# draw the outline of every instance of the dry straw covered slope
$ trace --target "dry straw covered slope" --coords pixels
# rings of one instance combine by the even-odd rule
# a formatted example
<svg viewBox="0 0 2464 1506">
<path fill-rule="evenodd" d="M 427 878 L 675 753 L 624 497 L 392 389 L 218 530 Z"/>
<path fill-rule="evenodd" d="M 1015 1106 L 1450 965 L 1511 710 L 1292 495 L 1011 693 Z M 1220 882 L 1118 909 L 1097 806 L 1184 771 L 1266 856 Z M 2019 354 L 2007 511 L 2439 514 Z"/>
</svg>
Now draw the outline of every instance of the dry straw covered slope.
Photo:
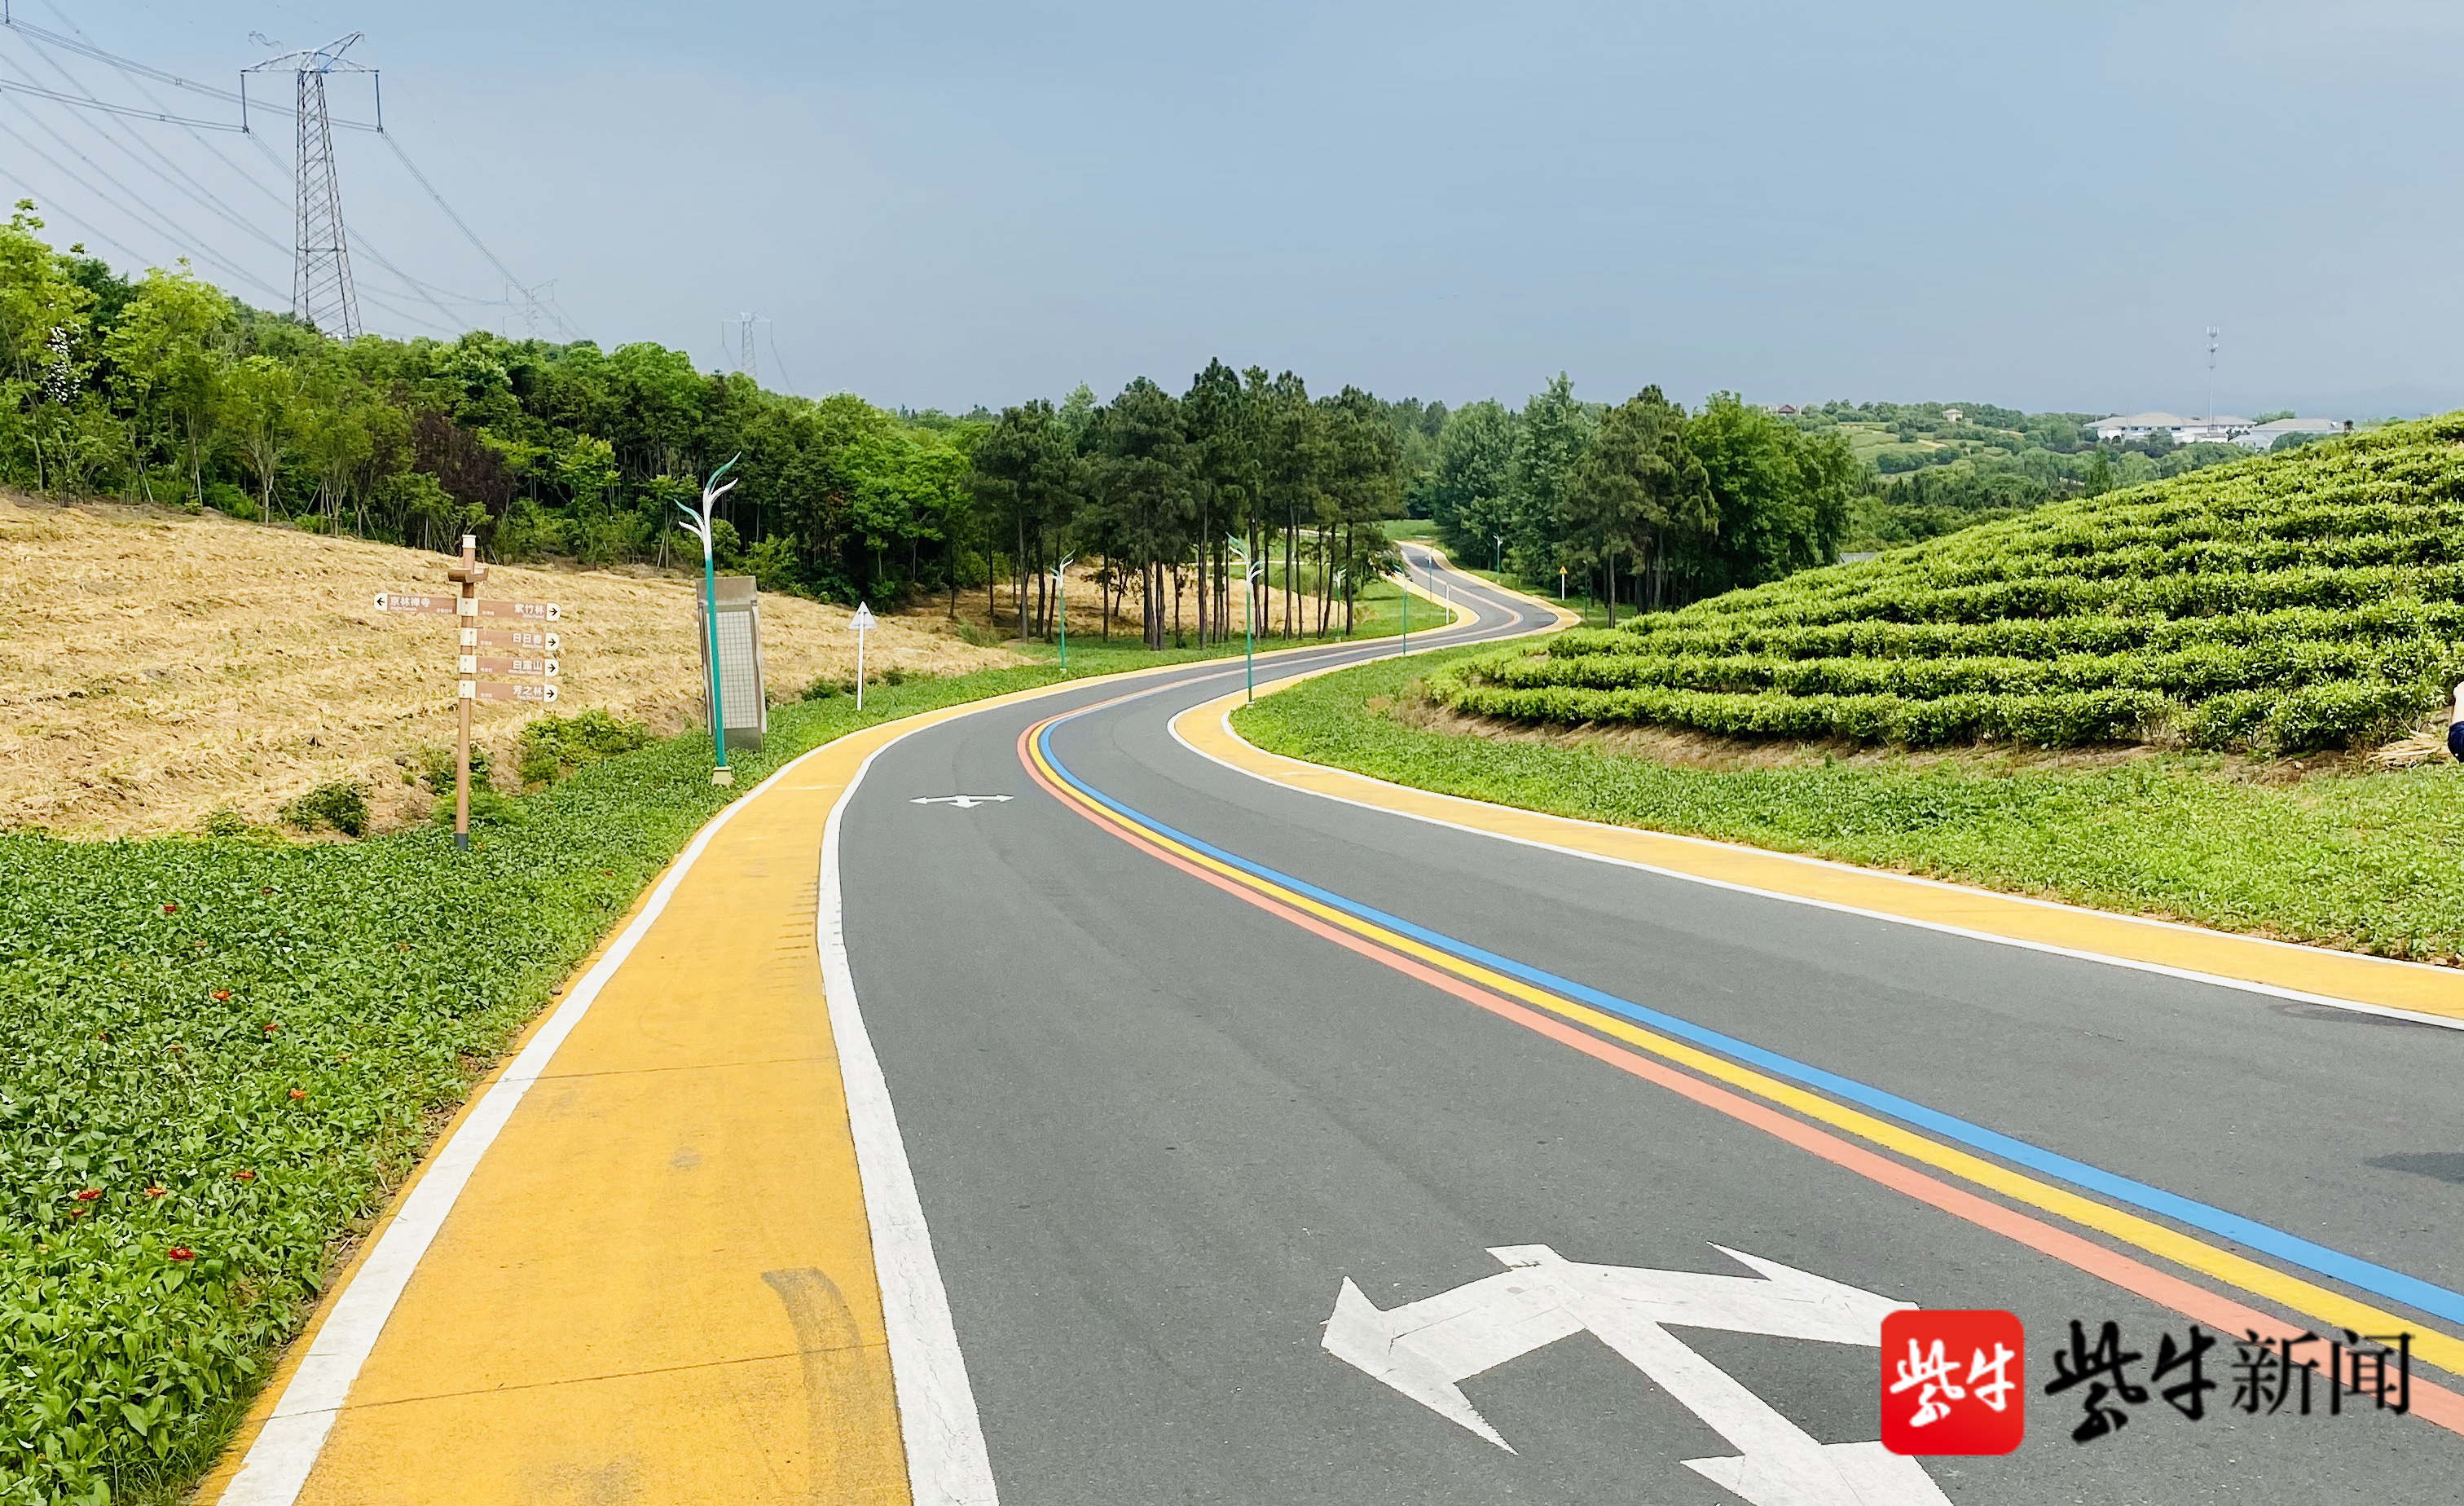
<svg viewBox="0 0 2464 1506">
<path fill-rule="evenodd" d="M 403 786 L 398 758 L 451 742 L 451 620 L 389 616 L 371 608 L 376 591 L 441 587 L 447 560 L 433 553 L 174 512 L 99 503 L 63 507 L 0 496 L 0 826 L 99 836 L 189 829 L 225 803 L 256 821 L 312 786 L 348 777 L 366 782 L 382 827 L 425 817 L 426 794 Z M 596 706 L 668 732 L 699 721 L 693 585 L 681 578 L 496 566 L 483 594 L 561 602 L 560 714 Z M 845 609 L 793 598 L 763 597 L 764 669 L 774 698 L 796 694 L 817 677 L 852 678 L 854 647 Z M 970 646 L 921 616 L 886 619 L 868 648 L 868 670 L 943 675 L 1017 662 L 1007 652 Z M 502 754 L 533 709 L 496 704 L 476 709 L 483 741 Z"/>
</svg>

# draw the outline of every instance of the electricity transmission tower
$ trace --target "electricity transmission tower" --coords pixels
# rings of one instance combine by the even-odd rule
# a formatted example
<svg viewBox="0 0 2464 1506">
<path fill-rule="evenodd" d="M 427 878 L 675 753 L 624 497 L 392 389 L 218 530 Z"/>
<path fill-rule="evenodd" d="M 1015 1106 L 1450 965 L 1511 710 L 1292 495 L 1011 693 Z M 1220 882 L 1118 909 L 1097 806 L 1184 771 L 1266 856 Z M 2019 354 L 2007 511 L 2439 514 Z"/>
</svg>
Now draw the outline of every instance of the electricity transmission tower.
<svg viewBox="0 0 2464 1506">
<path fill-rule="evenodd" d="M 335 165 L 332 125 L 327 104 L 326 76 L 334 71 L 375 75 L 378 71 L 343 61 L 341 55 L 362 38 L 363 33 L 354 33 L 323 47 L 287 54 L 243 70 L 243 91 L 247 73 L 288 71 L 295 75 L 297 141 L 297 221 L 294 316 L 322 332 L 345 340 L 356 338 L 361 326 Z"/>
<path fill-rule="evenodd" d="M 754 380 L 758 387 L 759 380 L 757 348 L 757 325 L 770 321 L 757 313 L 743 312 L 733 321 L 722 322 L 723 332 L 731 323 L 735 326 L 738 368 Z"/>
<path fill-rule="evenodd" d="M 2219 329 L 2213 325 L 2207 328 L 2208 343 L 2208 362 L 2209 377 L 2208 414 L 2209 426 L 2212 429 L 2214 417 L 2214 404 L 2213 388 L 2219 339 Z"/>
</svg>

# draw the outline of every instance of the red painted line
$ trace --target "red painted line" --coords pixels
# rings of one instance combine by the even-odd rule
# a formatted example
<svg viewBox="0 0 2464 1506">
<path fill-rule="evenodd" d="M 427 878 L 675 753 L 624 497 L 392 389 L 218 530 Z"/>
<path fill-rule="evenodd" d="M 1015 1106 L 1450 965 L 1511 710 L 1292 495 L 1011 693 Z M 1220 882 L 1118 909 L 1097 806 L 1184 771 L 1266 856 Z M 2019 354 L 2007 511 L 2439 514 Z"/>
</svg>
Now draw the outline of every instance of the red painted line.
<svg viewBox="0 0 2464 1506">
<path fill-rule="evenodd" d="M 2183 1279 L 2070 1231 L 1897 1162 L 1765 1104 L 1591 1034 L 1569 1024 L 1376 944 L 1194 863 L 1155 844 L 1067 790 L 1044 772 L 1033 754 L 1032 742 L 1045 722 L 1024 731 L 1017 743 L 1021 761 L 1034 782 L 1086 820 L 1158 860 L 1339 946 L 1751 1127 L 1757 1128 L 1841 1167 L 2148 1299 L 2229 1337 L 2252 1332 L 2261 1338 L 2298 1338 L 2309 1331 Z M 2464 1395 L 2416 1378 L 2411 1384 L 2411 1412 L 2452 1432 L 2464 1436 Z"/>
</svg>

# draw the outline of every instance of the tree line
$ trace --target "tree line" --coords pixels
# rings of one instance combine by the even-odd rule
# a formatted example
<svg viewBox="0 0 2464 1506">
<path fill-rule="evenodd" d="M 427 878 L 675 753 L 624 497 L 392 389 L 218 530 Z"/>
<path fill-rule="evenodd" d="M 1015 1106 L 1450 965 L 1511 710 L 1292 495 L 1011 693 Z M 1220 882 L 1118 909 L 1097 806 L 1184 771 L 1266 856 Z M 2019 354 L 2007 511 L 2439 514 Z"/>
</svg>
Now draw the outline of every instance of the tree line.
<svg viewBox="0 0 2464 1506">
<path fill-rule="evenodd" d="M 1606 604 L 1613 622 L 1620 601 L 1639 609 L 1662 609 L 1834 561 L 1865 473 L 1841 437 L 1804 431 L 1729 393 L 1715 394 L 1693 414 L 1653 386 L 1614 407 L 1577 400 L 1563 373 L 1516 411 L 1493 401 L 1473 402 L 1443 416 L 1429 472 L 1414 480 L 1412 510 L 1430 519 L 1457 559 L 1511 570 L 1529 582 L 1577 585 Z"/>
<path fill-rule="evenodd" d="M 1568 568 L 1613 601 L 1662 607 L 1830 559 L 1855 471 L 1842 449 L 1723 395 L 1691 416 L 1652 388 L 1615 408 L 1575 401 L 1563 376 L 1519 410 L 1384 400 L 1353 387 L 1313 396 L 1298 374 L 1211 363 L 1179 392 L 1141 377 L 1106 402 L 1089 390 L 961 415 L 887 410 L 847 393 L 817 400 L 764 390 L 746 375 L 697 371 L 688 354 L 643 342 L 611 349 L 472 332 L 456 340 L 329 339 L 289 317 L 253 309 L 179 267 L 127 278 L 78 247 L 54 251 L 29 201 L 0 228 L 0 482 L 49 495 L 118 497 L 451 552 L 468 532 L 495 561 L 563 557 L 593 565 L 671 559 L 675 508 L 720 461 L 742 456 L 714 530 L 721 567 L 756 574 L 764 588 L 891 606 L 982 590 L 985 612 L 1030 638 L 1056 631 L 1059 565 L 1103 599 L 1105 624 L 1134 610 L 1146 643 L 1221 641 L 1279 597 L 1285 632 L 1348 627 L 1359 588 L 1398 562 L 1385 520 L 1429 517 L 1459 559 L 1506 565 L 1535 584 Z"/>
</svg>

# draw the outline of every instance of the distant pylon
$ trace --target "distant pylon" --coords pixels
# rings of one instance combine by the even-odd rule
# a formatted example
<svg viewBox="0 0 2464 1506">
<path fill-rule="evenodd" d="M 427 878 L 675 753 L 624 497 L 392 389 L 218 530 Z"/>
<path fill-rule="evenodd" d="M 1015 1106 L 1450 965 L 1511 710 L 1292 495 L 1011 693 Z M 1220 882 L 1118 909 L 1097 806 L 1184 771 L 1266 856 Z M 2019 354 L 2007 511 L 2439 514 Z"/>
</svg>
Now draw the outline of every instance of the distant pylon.
<svg viewBox="0 0 2464 1506">
<path fill-rule="evenodd" d="M 756 342 L 756 325 L 759 315 L 748 312 L 739 315 L 739 367 L 759 386 L 759 381 Z"/>
<path fill-rule="evenodd" d="M 332 71 L 375 72 L 341 61 L 342 53 L 362 37 L 357 32 L 325 46 L 270 59 L 243 72 L 293 71 L 297 88 L 297 184 L 294 316 L 324 333 L 348 341 L 361 331 L 336 167 L 325 78 Z"/>
</svg>

